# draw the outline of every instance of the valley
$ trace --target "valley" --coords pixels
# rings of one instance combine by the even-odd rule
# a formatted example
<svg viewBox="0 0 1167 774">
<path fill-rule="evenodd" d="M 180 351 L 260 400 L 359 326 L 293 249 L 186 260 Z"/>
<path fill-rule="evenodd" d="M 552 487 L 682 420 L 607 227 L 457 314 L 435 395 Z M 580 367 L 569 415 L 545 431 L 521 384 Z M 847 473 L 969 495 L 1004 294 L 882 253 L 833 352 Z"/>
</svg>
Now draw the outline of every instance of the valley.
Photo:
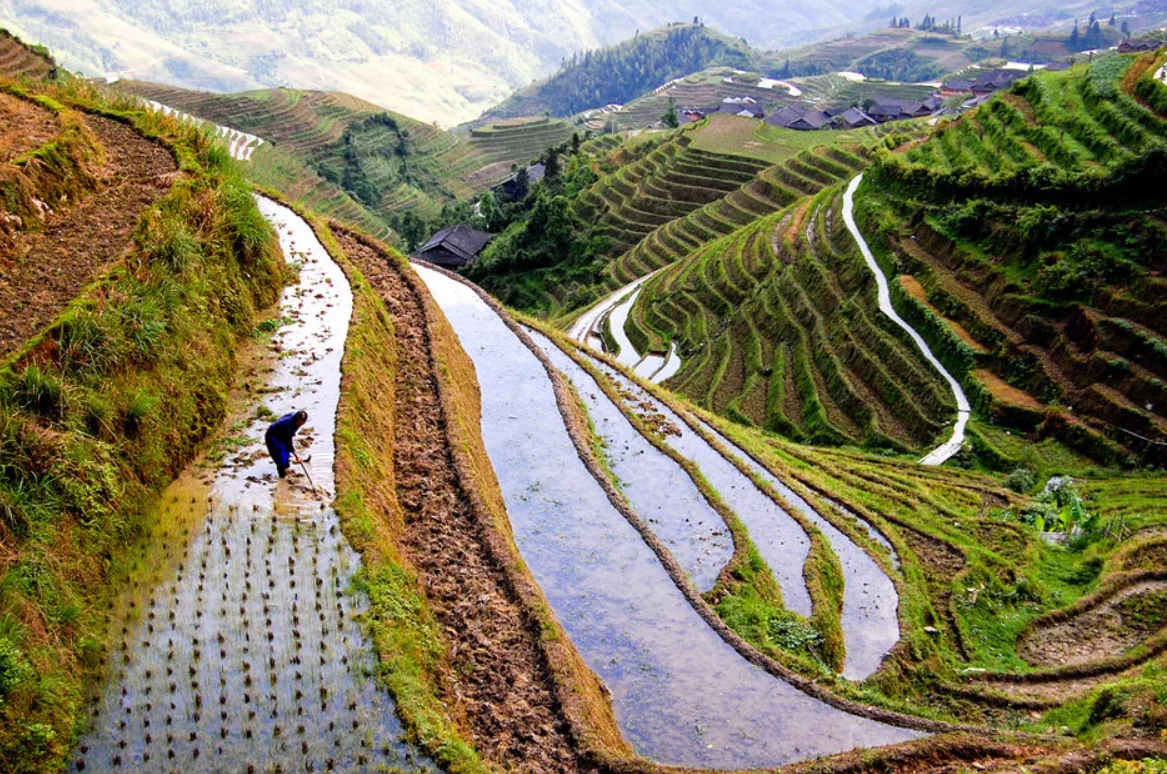
<svg viewBox="0 0 1167 774">
<path fill-rule="evenodd" d="M 16 772 L 330 771 L 499 772 L 1062 772 L 1154 774 L 1167 766 L 1167 641 L 1162 296 L 1164 201 L 1157 182 L 1167 162 L 1167 55 L 1154 34 L 1021 70 L 973 37 L 909 25 L 766 53 L 698 21 L 640 34 L 514 93 L 453 131 L 312 82 L 223 93 L 131 78 L 86 80 L 63 71 L 46 50 L 0 35 L 0 534 L 0 770 Z M 304 410 L 286 479 L 271 433 Z M 682 53 L 685 72 L 661 82 L 662 63 Z"/>
</svg>

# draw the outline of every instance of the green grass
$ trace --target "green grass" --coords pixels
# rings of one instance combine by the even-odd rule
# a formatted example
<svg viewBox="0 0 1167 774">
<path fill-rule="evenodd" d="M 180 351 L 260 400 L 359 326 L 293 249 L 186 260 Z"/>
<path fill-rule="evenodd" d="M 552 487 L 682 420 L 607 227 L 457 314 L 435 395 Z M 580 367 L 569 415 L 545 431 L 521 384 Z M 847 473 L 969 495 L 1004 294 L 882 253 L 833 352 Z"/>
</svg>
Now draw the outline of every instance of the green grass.
<svg viewBox="0 0 1167 774">
<path fill-rule="evenodd" d="M 0 712 L 0 768 L 14 772 L 38 772 L 62 768 L 81 720 L 83 686 L 101 677 L 105 627 L 101 612 L 113 595 L 130 546 L 149 529 L 154 497 L 192 458 L 223 418 L 235 368 L 235 342 L 250 335 L 256 310 L 273 303 L 283 279 L 275 236 L 255 208 L 248 186 L 209 138 L 169 120 L 111 102 L 87 85 L 69 81 L 45 93 L 63 104 L 106 113 L 171 147 L 188 173 L 142 217 L 124 261 L 91 285 L 46 329 L 41 331 L 0 369 L 0 529 L 14 554 L 0 578 L 0 637 L 10 667 Z"/>
</svg>

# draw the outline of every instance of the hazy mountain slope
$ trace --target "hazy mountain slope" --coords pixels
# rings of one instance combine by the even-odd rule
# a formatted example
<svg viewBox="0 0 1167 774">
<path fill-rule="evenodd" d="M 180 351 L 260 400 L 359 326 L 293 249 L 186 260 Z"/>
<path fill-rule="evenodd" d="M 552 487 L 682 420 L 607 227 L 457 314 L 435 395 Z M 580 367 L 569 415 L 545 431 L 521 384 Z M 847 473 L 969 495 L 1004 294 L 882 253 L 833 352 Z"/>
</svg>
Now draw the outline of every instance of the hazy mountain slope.
<svg viewBox="0 0 1167 774">
<path fill-rule="evenodd" d="M 874 6 L 873 0 L 847 5 L 829 0 L 774 4 L 753 0 L 731 4 L 700 0 L 612 2 L 608 0 L 497 0 L 444 0 L 374 5 L 356 0 L 264 0 L 0 0 L 0 14 L 16 33 L 51 46 L 66 66 L 91 74 L 115 73 L 188 87 L 234 90 L 277 85 L 345 91 L 407 114 L 451 124 L 471 118 L 518 87 L 550 72 L 566 55 L 627 39 L 636 31 L 699 16 L 709 24 L 764 46 L 807 37 L 808 32 L 862 19 Z"/>
</svg>

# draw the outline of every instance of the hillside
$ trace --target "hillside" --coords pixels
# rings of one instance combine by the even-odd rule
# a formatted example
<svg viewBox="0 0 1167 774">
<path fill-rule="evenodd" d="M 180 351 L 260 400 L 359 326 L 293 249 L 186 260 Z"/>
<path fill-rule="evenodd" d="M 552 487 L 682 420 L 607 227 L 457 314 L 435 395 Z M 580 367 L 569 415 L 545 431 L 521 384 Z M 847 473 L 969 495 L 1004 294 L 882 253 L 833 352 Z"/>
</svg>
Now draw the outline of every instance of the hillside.
<svg viewBox="0 0 1167 774">
<path fill-rule="evenodd" d="M 777 15 L 761 0 L 728 4 L 699 0 L 670 0 L 664 3 L 635 0 L 614 4 L 597 0 L 556 0 L 552 5 L 506 0 L 486 5 L 460 0 L 442 0 L 411 13 L 347 0 L 339 3 L 238 0 L 223 3 L 110 0 L 42 0 L 34 4 L 4 0 L 0 13 L 17 34 L 52 47 L 66 67 L 93 76 L 121 76 L 202 90 L 239 91 L 281 86 L 350 93 L 390 110 L 450 126 L 470 120 L 518 89 L 552 73 L 566 58 L 631 38 L 636 32 L 698 17 L 734 37 L 745 37 L 756 44 L 773 46 L 859 19 L 878 5 L 870 0 L 846 7 L 822 0 L 794 5 Z"/>
<path fill-rule="evenodd" d="M 742 42 L 703 25 L 678 25 L 643 33 L 617 45 L 598 50 L 572 54 L 557 73 L 546 79 L 525 87 L 485 113 L 480 120 L 511 116 L 540 115 L 546 111 L 556 116 L 565 117 L 612 103 L 622 104 L 653 90 L 662 84 L 714 66 L 748 67 L 755 52 Z"/>
<path fill-rule="evenodd" d="M 546 116 L 499 122 L 459 137 L 335 93 L 285 89 L 224 95 L 74 79 L 39 51 L 0 40 L 0 189 L 0 459 L 0 772 L 340 772 L 480 774 L 985 773 L 1161 774 L 1167 767 L 1167 516 L 1162 466 L 1164 198 L 1156 187 L 1167 168 L 1167 53 L 1110 57 L 1022 80 L 968 113 L 853 129 L 797 132 L 726 114 L 672 130 L 573 138 L 571 124 Z M 436 207 L 498 232 L 479 264 L 459 275 L 405 256 L 362 229 Z M 522 198 L 466 200 L 477 181 L 566 139 Z M 225 128 L 149 109 L 134 89 L 271 138 L 246 150 Z M 296 204 L 253 186 L 264 176 L 303 193 Z M 510 312 L 468 276 L 544 317 Z"/>
<path fill-rule="evenodd" d="M 1159 445 L 1165 438 L 1163 370 L 1154 353 L 1164 347 L 1162 322 L 1163 200 L 1154 181 L 1160 173 L 1167 130 L 1163 84 L 1156 77 L 1161 58 L 1151 54 L 1138 59 L 1126 56 L 1029 78 L 975 112 L 941 128 L 925 142 L 883 154 L 874 169 L 865 207 L 871 233 L 879 235 L 888 272 L 901 279 L 903 309 L 930 327 L 934 340 L 961 373 L 988 421 L 1039 436 L 1055 436 L 1101 462 L 1160 459 Z M 999 431 L 989 428 L 981 441 L 986 455 L 993 456 Z"/>
</svg>

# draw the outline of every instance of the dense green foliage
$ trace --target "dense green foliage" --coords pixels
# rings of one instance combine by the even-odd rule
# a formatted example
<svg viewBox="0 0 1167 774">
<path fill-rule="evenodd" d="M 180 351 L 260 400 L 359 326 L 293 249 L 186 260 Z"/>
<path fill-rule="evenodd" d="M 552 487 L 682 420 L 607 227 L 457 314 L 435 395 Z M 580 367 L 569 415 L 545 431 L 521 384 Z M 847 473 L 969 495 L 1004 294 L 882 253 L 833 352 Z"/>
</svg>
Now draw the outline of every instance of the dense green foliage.
<svg viewBox="0 0 1167 774">
<path fill-rule="evenodd" d="M 1159 183 L 1167 169 L 1167 114 L 1157 111 L 1153 98 L 1161 84 L 1153 77 L 1162 59 L 1154 54 L 1141 57 L 1115 56 L 1061 73 L 1040 73 L 1022 81 L 975 112 L 938 127 L 929 140 L 907 148 L 883 151 L 871 175 L 877 185 L 864 189 L 871 240 L 882 251 L 888 273 L 912 275 L 922 286 L 926 298 L 897 297 L 906 318 L 937 322 L 920 328 L 963 377 L 975 403 L 995 422 L 1043 437 L 1054 437 L 1104 464 L 1161 460 L 1164 360 L 1161 272 L 1165 264 L 1164 202 Z M 952 344 L 952 324 L 961 326 L 967 347 Z M 1066 412 L 1041 410 L 1042 404 L 1068 406 Z"/>
<path fill-rule="evenodd" d="M 573 55 L 556 74 L 504 101 L 492 112 L 504 115 L 536 115 L 546 110 L 557 116 L 569 116 L 587 109 L 601 107 L 610 103 L 623 104 L 670 80 L 717 65 L 745 68 L 751 63 L 751 51 L 744 45 L 702 25 L 682 25 L 640 35 L 620 45 Z"/>
<path fill-rule="evenodd" d="M 588 154 L 577 152 L 568 157 L 566 170 L 560 175 L 557 161 L 549 165 L 545 179 L 532 187 L 525 200 L 515 205 L 500 205 L 490 193 L 483 198 L 483 225 L 502 230 L 485 251 L 481 259 L 467 274 L 510 306 L 536 311 L 547 311 L 549 304 L 546 287 L 593 286 L 601 279 L 610 245 L 606 227 L 579 218 L 570 206 L 581 191 L 596 180 Z M 545 159 L 555 157 L 565 149 L 553 149 Z"/>
</svg>

